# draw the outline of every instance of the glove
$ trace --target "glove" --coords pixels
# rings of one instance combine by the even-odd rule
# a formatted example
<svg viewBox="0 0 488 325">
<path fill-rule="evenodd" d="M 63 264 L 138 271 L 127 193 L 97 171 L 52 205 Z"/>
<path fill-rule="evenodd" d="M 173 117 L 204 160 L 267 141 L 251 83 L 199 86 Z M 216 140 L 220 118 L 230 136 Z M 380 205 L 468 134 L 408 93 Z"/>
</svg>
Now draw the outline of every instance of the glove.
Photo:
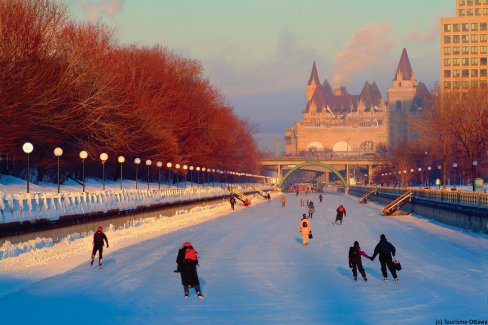
<svg viewBox="0 0 488 325">
<path fill-rule="evenodd" d="M 395 257 L 393 257 L 393 263 L 398 264 L 399 262 L 397 258 Z"/>
<path fill-rule="evenodd" d="M 109 248 L 109 245 L 107 243 L 107 248 Z"/>
<path fill-rule="evenodd" d="M 373 261 L 374 261 L 374 258 L 373 257 L 369 257 L 370 260 Z"/>
<path fill-rule="evenodd" d="M 353 265 L 350 261 L 349 264 L 349 268 L 353 268 Z"/>
</svg>

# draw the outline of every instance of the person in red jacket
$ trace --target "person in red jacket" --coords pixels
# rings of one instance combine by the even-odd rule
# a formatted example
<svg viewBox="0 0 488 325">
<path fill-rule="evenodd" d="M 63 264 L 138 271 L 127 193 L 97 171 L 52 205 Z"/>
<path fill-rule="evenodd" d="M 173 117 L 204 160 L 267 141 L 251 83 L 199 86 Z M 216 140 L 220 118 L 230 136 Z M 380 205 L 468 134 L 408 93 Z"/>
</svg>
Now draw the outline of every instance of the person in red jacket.
<svg viewBox="0 0 488 325">
<path fill-rule="evenodd" d="M 355 281 L 357 281 L 357 271 L 358 269 L 362 276 L 364 281 L 367 282 L 367 279 L 365 271 L 362 265 L 362 261 L 361 256 L 363 256 L 369 259 L 371 258 L 360 248 L 358 241 L 355 241 L 353 247 L 350 247 L 349 254 L 349 267 L 351 268 L 354 278 Z"/>
<path fill-rule="evenodd" d="M 104 242 L 105 241 L 107 249 L 109 246 L 108 240 L 106 236 L 103 232 L 103 227 L 99 226 L 96 231 L 93 238 L 93 247 L 91 259 L 91 266 L 93 266 L 95 256 L 97 251 L 99 252 L 99 267 L 102 268 L 103 256 L 102 257 L 103 252 Z"/>
<path fill-rule="evenodd" d="M 336 210 L 337 213 L 335 221 L 336 225 L 338 220 L 342 226 L 343 221 L 343 217 L 347 216 L 346 215 L 346 211 L 343 205 L 341 204 Z"/>
</svg>

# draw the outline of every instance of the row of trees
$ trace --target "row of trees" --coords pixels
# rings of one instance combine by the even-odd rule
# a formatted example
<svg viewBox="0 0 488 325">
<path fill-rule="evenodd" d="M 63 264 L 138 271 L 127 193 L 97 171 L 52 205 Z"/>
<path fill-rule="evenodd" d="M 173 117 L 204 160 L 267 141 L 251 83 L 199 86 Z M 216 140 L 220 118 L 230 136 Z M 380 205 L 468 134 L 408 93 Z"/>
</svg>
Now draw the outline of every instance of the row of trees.
<svg viewBox="0 0 488 325">
<path fill-rule="evenodd" d="M 468 91 L 439 93 L 434 91 L 432 102 L 428 103 L 420 116 L 408 121 L 410 127 L 417 131 L 417 140 L 410 143 L 403 143 L 392 151 L 392 159 L 391 164 L 393 170 L 408 171 L 402 175 L 398 174 L 398 178 L 404 183 L 408 184 L 410 179 L 414 177 L 425 180 L 426 175 L 441 175 L 441 182 L 445 188 L 448 179 L 455 183 L 457 178 L 468 180 L 473 183 L 476 170 L 478 175 L 488 175 L 488 92 L 484 89 L 473 89 Z M 431 172 L 426 168 L 431 167 Z M 413 174 L 410 169 L 414 169 Z"/>
<path fill-rule="evenodd" d="M 26 159 L 21 150 L 23 142 L 29 141 L 35 145 L 32 160 L 37 164 L 39 179 L 54 166 L 53 149 L 58 146 L 64 149 L 63 162 L 74 170 L 70 164 L 78 164 L 78 152 L 86 150 L 95 163 L 100 153 L 105 152 L 112 158 L 122 154 L 128 159 L 139 158 L 191 164 L 236 171 L 255 172 L 258 158 L 256 146 L 251 134 L 253 129 L 247 121 L 237 118 L 220 93 L 204 75 L 200 62 L 182 57 L 160 46 L 146 47 L 119 44 L 110 29 L 100 24 L 78 23 L 69 18 L 65 7 L 52 0 L 2 0 L 0 4 L 0 113 L 2 125 L 0 129 L 0 153 L 16 159 Z"/>
</svg>

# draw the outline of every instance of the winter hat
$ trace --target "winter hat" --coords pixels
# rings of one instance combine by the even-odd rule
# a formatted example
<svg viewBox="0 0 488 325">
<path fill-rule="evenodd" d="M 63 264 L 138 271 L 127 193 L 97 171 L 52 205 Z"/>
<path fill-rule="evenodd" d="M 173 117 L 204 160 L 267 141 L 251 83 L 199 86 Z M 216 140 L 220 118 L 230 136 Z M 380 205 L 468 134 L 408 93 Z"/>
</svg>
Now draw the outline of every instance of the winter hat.
<svg viewBox="0 0 488 325">
<path fill-rule="evenodd" d="M 103 227 L 101 226 L 100 225 L 97 229 L 97 231 L 103 231 Z"/>
<path fill-rule="evenodd" d="M 359 247 L 359 245 L 358 241 L 355 241 L 354 243 L 354 247 Z"/>
<path fill-rule="evenodd" d="M 381 240 L 386 240 L 386 238 L 384 234 L 381 234 L 380 239 Z"/>
<path fill-rule="evenodd" d="M 183 247 L 188 247 L 192 246 L 190 242 L 185 242 L 183 245 Z"/>
<path fill-rule="evenodd" d="M 307 218 L 306 214 L 304 213 L 302 216 L 302 218 Z"/>
</svg>

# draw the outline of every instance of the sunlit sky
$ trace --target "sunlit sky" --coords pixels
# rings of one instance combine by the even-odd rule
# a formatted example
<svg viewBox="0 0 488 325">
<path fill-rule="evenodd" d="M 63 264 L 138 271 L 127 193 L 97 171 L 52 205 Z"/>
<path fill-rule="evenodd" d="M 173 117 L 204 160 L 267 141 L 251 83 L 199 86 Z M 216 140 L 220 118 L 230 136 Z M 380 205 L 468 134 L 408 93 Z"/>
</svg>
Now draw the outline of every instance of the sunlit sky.
<svg viewBox="0 0 488 325">
<path fill-rule="evenodd" d="M 305 102 L 305 86 L 315 60 L 321 82 L 326 78 L 334 85 L 345 85 L 352 94 L 358 94 L 365 81 L 375 81 L 384 95 L 392 80 L 402 49 L 406 47 L 418 80 L 425 82 L 430 89 L 439 79 L 440 44 L 439 37 L 440 17 L 454 16 L 456 0 L 225 0 L 64 0 L 70 13 L 77 20 L 101 21 L 117 30 L 116 35 L 120 42 L 147 45 L 160 44 L 186 57 L 201 60 L 206 74 L 215 86 L 221 89 L 228 102 L 240 117 L 249 119 L 258 125 L 259 133 L 255 136 L 261 148 L 274 152 L 274 141 L 282 141 L 284 129 L 300 119 Z"/>
</svg>

